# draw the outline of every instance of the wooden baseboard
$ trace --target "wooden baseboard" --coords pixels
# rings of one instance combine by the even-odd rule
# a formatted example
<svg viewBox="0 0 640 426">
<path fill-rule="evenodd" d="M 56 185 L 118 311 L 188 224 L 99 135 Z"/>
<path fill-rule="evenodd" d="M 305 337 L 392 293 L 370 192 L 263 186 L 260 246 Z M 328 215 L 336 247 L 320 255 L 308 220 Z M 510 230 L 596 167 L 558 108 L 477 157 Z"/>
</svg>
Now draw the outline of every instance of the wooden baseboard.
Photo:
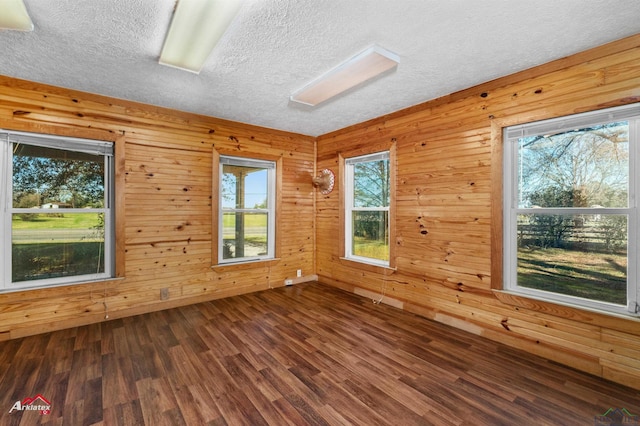
<svg viewBox="0 0 640 426">
<path fill-rule="evenodd" d="M 287 285 L 291 285 L 312 281 L 316 281 L 318 280 L 318 276 L 314 274 L 313 275 L 301 276 L 302 277 L 287 278 L 284 280 L 284 284 Z"/>
</svg>

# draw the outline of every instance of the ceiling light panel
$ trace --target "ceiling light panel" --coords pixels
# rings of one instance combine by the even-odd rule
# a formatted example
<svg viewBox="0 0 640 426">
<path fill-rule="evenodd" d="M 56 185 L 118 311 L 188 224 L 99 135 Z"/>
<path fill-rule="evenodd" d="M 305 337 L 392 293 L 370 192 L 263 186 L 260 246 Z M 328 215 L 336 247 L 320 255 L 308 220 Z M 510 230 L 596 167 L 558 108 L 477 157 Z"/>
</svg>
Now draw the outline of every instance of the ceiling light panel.
<svg viewBox="0 0 640 426">
<path fill-rule="evenodd" d="M 373 46 L 337 66 L 292 94 L 289 100 L 311 106 L 315 106 L 394 68 L 399 64 L 399 56 L 378 46 Z"/>
<path fill-rule="evenodd" d="M 196 73 L 200 72 L 206 60 L 238 12 L 242 4 L 242 0 L 179 0 L 176 8 L 165 41 L 159 61 L 160 64 L 182 69 Z"/>
<path fill-rule="evenodd" d="M 6 29 L 24 31 L 33 31 L 34 26 L 24 4 L 23 0 L 0 0 L 0 29 Z"/>
</svg>

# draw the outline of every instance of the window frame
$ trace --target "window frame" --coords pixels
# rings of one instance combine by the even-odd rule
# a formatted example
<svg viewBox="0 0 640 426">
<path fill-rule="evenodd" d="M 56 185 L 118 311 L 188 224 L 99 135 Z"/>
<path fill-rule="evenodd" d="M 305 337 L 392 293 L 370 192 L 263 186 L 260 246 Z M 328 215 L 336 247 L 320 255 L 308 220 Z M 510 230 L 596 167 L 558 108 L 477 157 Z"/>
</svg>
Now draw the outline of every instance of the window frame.
<svg viewBox="0 0 640 426">
<path fill-rule="evenodd" d="M 278 190 L 281 186 L 281 159 L 273 157 L 256 155 L 239 156 L 235 153 L 228 154 L 214 149 L 213 169 L 214 209 L 212 216 L 212 245 L 212 267 L 230 267 L 255 262 L 265 262 L 277 260 L 277 251 L 279 246 L 277 242 L 278 216 L 280 198 Z M 267 230 L 267 254 L 257 256 L 246 256 L 239 258 L 224 259 L 223 242 L 223 219 L 225 211 L 237 211 L 246 212 L 266 212 L 268 217 Z M 222 199 L 223 169 L 225 164 L 230 164 L 265 167 L 268 172 L 267 195 L 267 209 L 227 209 L 222 207 Z"/>
<path fill-rule="evenodd" d="M 637 182 L 639 173 L 637 169 L 640 163 L 640 103 L 577 114 L 529 123 L 510 126 L 502 128 L 503 159 L 502 178 L 503 195 L 502 214 L 502 290 L 518 295 L 579 308 L 584 308 L 607 314 L 617 314 L 637 316 L 640 299 L 640 287 L 637 282 L 639 265 L 637 245 L 640 239 L 638 208 L 638 193 L 640 186 Z M 628 216 L 627 227 L 627 306 L 542 290 L 519 286 L 517 282 L 517 215 L 527 213 L 552 214 L 577 214 L 624 215 Z M 591 207 L 569 208 L 565 207 L 549 208 L 520 208 L 518 204 L 517 163 L 517 142 L 519 138 L 544 134 L 553 134 L 586 127 L 615 122 L 618 121 L 629 121 L 629 147 L 628 206 L 624 208 L 607 208 Z"/>
<path fill-rule="evenodd" d="M 2 271 L 0 275 L 0 293 L 4 293 L 79 284 L 116 278 L 122 258 L 116 247 L 116 234 L 120 228 L 116 226 L 116 183 L 119 179 L 115 163 L 120 157 L 116 157 L 114 141 L 48 134 L 0 129 L 0 175 L 6 184 L 0 186 L 0 248 Z M 12 219 L 14 214 L 25 213 L 32 213 L 34 209 L 13 207 L 13 156 L 12 147 L 14 143 L 22 143 L 29 145 L 104 156 L 104 207 L 96 208 L 66 208 L 59 211 L 68 214 L 104 213 L 104 272 L 49 278 L 12 282 L 12 236 L 13 232 Z M 59 212 L 38 210 L 42 214 Z"/>
</svg>

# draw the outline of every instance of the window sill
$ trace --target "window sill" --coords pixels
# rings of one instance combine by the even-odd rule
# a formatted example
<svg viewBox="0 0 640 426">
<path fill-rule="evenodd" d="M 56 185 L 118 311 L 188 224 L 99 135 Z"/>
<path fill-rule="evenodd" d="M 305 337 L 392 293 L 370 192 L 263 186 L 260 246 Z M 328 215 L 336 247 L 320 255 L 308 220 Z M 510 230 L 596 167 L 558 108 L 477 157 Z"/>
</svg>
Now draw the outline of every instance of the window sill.
<svg viewBox="0 0 640 426">
<path fill-rule="evenodd" d="M 263 259 L 246 261 L 242 262 L 228 263 L 219 264 L 211 266 L 211 269 L 218 273 L 238 271 L 244 269 L 252 267 L 270 267 L 279 263 L 281 259 L 279 258 L 275 258 L 271 259 Z"/>
<path fill-rule="evenodd" d="M 525 309 L 566 319 L 608 328 L 640 336 L 640 319 L 637 315 L 602 311 L 587 307 L 581 306 L 571 305 L 557 301 L 551 301 L 536 297 L 505 290 L 491 290 L 499 301 L 507 305 L 513 306 L 516 310 Z"/>
<path fill-rule="evenodd" d="M 387 276 L 394 274 L 398 269 L 388 266 L 379 265 L 371 263 L 366 263 L 343 257 L 339 258 L 341 264 L 346 265 L 344 266 L 352 267 L 368 271 L 369 272 L 381 274 Z"/>
</svg>

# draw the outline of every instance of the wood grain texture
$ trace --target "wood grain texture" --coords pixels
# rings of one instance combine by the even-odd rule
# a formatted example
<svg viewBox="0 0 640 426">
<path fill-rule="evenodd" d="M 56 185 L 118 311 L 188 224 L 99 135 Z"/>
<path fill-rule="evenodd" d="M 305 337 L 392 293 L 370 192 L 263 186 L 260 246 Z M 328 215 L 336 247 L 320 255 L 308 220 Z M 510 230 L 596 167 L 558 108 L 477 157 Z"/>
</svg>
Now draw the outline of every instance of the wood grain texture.
<svg viewBox="0 0 640 426">
<path fill-rule="evenodd" d="M 107 140 L 115 142 L 116 176 L 116 280 L 47 289 L 0 294 L 0 340 L 102 321 L 176 306 L 284 285 L 284 279 L 295 275 L 298 268 L 308 275 L 314 274 L 314 241 L 309 231 L 314 228 L 313 188 L 311 180 L 314 171 L 315 141 L 309 137 L 83 93 L 0 76 L 0 128 Z M 278 225 L 276 239 L 277 261 L 256 263 L 222 273 L 212 269 L 217 242 L 212 231 L 214 189 L 212 183 L 214 150 L 241 156 L 277 159 L 279 169 Z M 160 289 L 167 289 L 169 300 L 160 300 Z M 159 383 L 150 383 L 145 389 L 153 390 Z"/>
<path fill-rule="evenodd" d="M 343 250 L 333 237 L 341 233 L 340 204 L 343 195 L 340 187 L 316 201 L 316 273 L 322 282 L 347 290 L 387 295 L 408 310 L 477 334 L 640 389 L 640 350 L 640 320 L 597 314 L 551 303 L 543 303 L 494 292 L 502 287 L 502 127 L 640 101 L 640 34 L 632 37 L 481 85 L 319 137 L 317 143 L 317 167 L 337 169 L 336 164 L 346 153 L 395 141 L 397 147 L 395 273 L 388 275 L 340 259 Z M 610 339 L 621 332 L 626 338 Z"/>
<path fill-rule="evenodd" d="M 624 407 L 633 414 L 640 413 L 640 392 L 448 326 L 319 283 L 305 283 L 84 326 L 0 342 L 0 424 L 147 425 L 388 425 L 430 425 L 593 424 L 594 417 L 612 408 Z M 41 415 L 37 412 L 9 412 L 15 401 L 40 394 L 51 403 L 51 414 Z M 624 339 L 625 335 L 612 335 L 611 339 Z"/>
</svg>

